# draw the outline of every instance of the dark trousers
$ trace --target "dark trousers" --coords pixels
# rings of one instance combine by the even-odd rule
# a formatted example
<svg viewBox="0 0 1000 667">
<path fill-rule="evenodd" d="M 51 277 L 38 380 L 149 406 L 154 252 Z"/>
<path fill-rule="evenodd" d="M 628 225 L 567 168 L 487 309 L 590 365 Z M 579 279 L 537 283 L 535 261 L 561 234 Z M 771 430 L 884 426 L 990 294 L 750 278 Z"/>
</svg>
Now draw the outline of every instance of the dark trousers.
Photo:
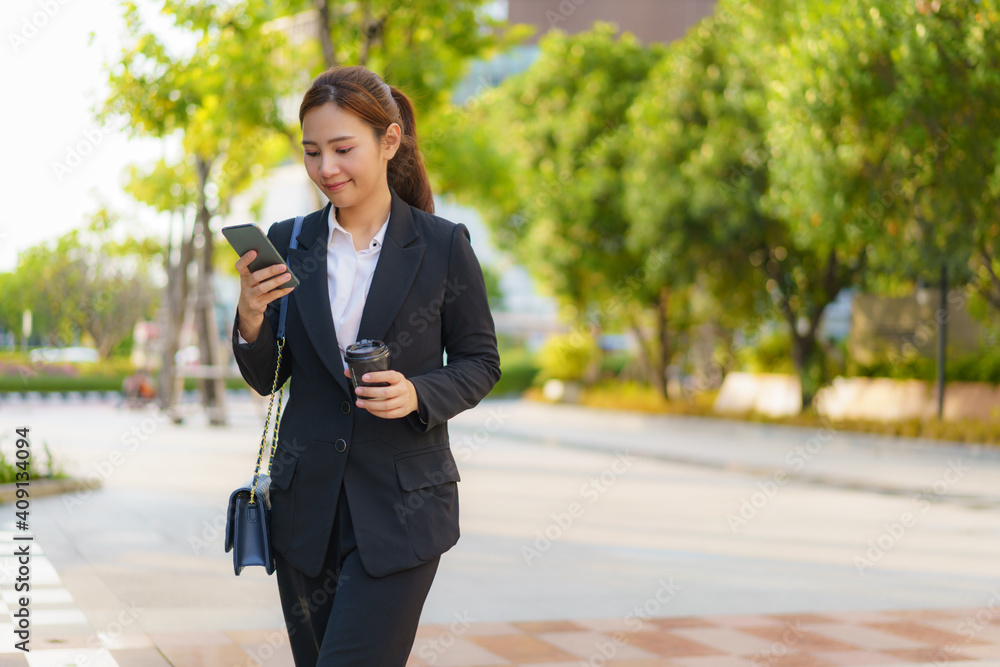
<svg viewBox="0 0 1000 667">
<path fill-rule="evenodd" d="M 296 667 L 404 667 L 413 645 L 421 611 L 437 569 L 440 557 L 411 569 L 381 577 L 372 577 L 365 572 L 360 560 L 343 484 L 339 493 L 338 508 L 323 568 L 317 577 L 309 577 L 288 564 L 281 554 L 276 554 L 276 574 L 282 608 Z"/>
</svg>

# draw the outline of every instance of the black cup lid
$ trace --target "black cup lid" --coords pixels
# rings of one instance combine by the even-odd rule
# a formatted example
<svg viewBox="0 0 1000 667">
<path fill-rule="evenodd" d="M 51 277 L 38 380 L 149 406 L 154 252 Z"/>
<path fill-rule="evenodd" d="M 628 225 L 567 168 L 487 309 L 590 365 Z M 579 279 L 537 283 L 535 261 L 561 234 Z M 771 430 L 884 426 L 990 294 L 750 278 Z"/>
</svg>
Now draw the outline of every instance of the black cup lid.
<svg viewBox="0 0 1000 667">
<path fill-rule="evenodd" d="M 346 349 L 346 355 L 353 357 L 364 357 L 376 355 L 387 348 L 382 340 L 362 339 L 350 345 Z"/>
</svg>

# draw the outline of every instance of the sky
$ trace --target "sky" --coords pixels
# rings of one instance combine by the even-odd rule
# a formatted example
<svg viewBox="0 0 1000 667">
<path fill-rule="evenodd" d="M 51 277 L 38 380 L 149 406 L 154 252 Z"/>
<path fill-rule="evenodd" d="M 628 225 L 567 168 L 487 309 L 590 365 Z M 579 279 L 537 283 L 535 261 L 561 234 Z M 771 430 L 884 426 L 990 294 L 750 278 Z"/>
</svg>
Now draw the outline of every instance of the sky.
<svg viewBox="0 0 1000 667">
<path fill-rule="evenodd" d="M 0 181 L 4 204 L 0 225 L 0 273 L 15 269 L 19 253 L 42 242 L 51 242 L 75 228 L 85 227 L 94 213 L 105 206 L 122 217 L 117 235 L 164 236 L 171 225 L 169 218 L 136 203 L 122 191 L 126 169 L 131 164 L 148 164 L 164 155 L 164 143 L 158 140 L 131 138 L 122 127 L 100 126 L 94 115 L 107 95 L 107 64 L 117 62 L 125 37 L 120 0 L 5 0 L 0 7 L 0 86 L 9 102 L 0 106 L 0 127 L 4 128 Z M 303 174 L 280 173 L 268 182 L 278 181 L 265 206 L 264 219 L 276 221 L 312 210 L 313 199 L 303 187 L 312 188 Z M 509 307 L 527 311 L 552 313 L 553 305 L 539 296 L 522 268 L 504 269 L 502 283 Z M 448 200 L 436 198 L 437 214 L 469 226 L 479 260 L 491 264 L 495 255 L 486 228 L 473 211 L 448 204 Z M 236 201 L 230 223 L 253 221 L 237 214 Z M 139 7 L 156 6 L 147 0 L 139 0 Z M 148 20 L 158 20 L 155 12 L 143 15 Z"/>
<path fill-rule="evenodd" d="M 8 102 L 0 106 L 0 126 L 5 130 L 2 142 L 4 158 L 0 170 L 4 205 L 0 225 L 0 272 L 14 269 L 18 253 L 41 242 L 53 240 L 72 229 L 86 224 L 92 214 L 104 205 L 123 214 L 132 233 L 141 237 L 168 223 L 136 204 L 121 191 L 123 170 L 128 164 L 156 159 L 163 151 L 159 141 L 131 139 L 118 128 L 98 125 L 92 110 L 102 102 L 107 93 L 105 62 L 113 61 L 120 51 L 124 27 L 119 2 L 75 0 L 6 0 L 0 7 L 0 86 Z"/>
</svg>

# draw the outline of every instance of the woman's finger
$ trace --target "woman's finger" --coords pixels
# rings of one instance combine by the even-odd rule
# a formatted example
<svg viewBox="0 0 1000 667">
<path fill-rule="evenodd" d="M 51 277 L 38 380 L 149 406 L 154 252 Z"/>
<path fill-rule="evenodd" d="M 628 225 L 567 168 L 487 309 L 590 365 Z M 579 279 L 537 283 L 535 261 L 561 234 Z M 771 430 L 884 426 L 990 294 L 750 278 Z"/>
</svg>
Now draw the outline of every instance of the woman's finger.
<svg viewBox="0 0 1000 667">
<path fill-rule="evenodd" d="M 397 371 L 393 370 L 387 370 L 383 371 L 373 371 L 365 373 L 361 379 L 365 382 L 387 382 L 391 385 L 395 385 L 405 379 L 403 375 Z"/>
<path fill-rule="evenodd" d="M 403 407 L 403 403 L 395 399 L 384 401 L 363 401 L 363 407 L 376 416 L 384 417 L 389 413 L 399 410 Z"/>
<path fill-rule="evenodd" d="M 249 275 L 248 265 L 256 258 L 256 250 L 250 250 L 239 258 L 235 265 L 236 268 L 241 275 Z"/>
<path fill-rule="evenodd" d="M 255 288 L 258 294 L 266 294 L 276 288 L 281 287 L 290 280 L 290 273 L 284 273 L 262 282 L 259 282 Z"/>
<path fill-rule="evenodd" d="M 287 267 L 283 264 L 275 264 L 258 270 L 250 274 L 254 281 L 259 283 L 278 275 L 285 273 Z"/>
</svg>

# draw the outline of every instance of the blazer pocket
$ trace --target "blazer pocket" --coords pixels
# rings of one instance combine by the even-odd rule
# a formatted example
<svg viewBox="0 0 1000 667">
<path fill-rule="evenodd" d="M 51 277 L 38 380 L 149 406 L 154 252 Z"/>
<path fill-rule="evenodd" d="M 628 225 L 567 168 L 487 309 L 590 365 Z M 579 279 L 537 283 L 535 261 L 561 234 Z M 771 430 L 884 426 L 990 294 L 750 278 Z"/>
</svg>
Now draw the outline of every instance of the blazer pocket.
<svg viewBox="0 0 1000 667">
<path fill-rule="evenodd" d="M 275 451 L 271 464 L 270 472 L 271 480 L 271 486 L 283 490 L 288 488 L 298 460 L 298 455 L 282 447 L 278 447 Z"/>
<path fill-rule="evenodd" d="M 394 511 L 400 523 L 407 526 L 413 551 L 419 560 L 426 561 L 444 552 L 456 543 L 459 537 L 457 482 L 461 480 L 450 446 L 394 459 L 394 464 L 401 490 L 400 501 L 395 504 Z"/>
<path fill-rule="evenodd" d="M 292 523 L 294 516 L 294 498 L 288 489 L 298 461 L 298 454 L 280 447 L 275 452 L 271 464 L 271 486 L 270 493 L 271 505 L 270 526 L 272 547 L 276 550 L 284 551 L 291 540 L 292 528 Z"/>
<path fill-rule="evenodd" d="M 394 460 L 397 475 L 401 488 L 406 491 L 416 491 L 420 489 L 434 486 L 448 482 L 459 482 L 461 478 L 453 455 L 449 445 L 427 451 L 419 451 Z"/>
</svg>

